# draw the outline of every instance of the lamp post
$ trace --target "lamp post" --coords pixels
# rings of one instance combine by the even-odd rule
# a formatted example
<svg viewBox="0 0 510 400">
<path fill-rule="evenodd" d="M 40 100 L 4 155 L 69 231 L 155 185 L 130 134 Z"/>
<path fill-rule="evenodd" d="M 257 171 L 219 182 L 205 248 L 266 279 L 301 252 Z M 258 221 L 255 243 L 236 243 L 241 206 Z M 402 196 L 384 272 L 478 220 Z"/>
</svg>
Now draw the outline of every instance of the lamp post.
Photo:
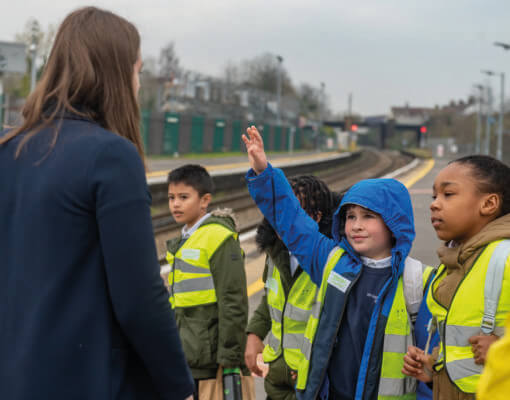
<svg viewBox="0 0 510 400">
<path fill-rule="evenodd" d="M 503 72 L 501 74 L 501 108 L 500 119 L 498 127 L 498 141 L 497 158 L 502 161 L 503 138 L 503 127 L 504 105 L 504 84 L 505 76 Z M 502 48 L 506 51 L 510 50 L 510 44 L 506 43 L 498 42 L 494 42 L 494 45 Z"/>
<path fill-rule="evenodd" d="M 276 56 L 278 62 L 277 77 L 277 125 L 280 126 L 281 124 L 281 105 L 282 83 L 282 67 L 283 57 L 279 55 Z"/>
<path fill-rule="evenodd" d="M 484 88 L 482 84 L 476 84 L 475 87 L 480 92 L 477 100 L 478 104 L 478 108 L 476 126 L 476 137 L 475 152 L 476 154 L 480 154 L 481 150 L 481 146 L 482 114 L 482 108 Z"/>
<path fill-rule="evenodd" d="M 491 128 L 492 116 L 492 90 L 490 78 L 495 73 L 487 70 L 482 70 L 481 72 L 489 77 L 486 88 L 487 92 L 487 99 L 486 122 L 486 129 L 485 142 L 483 154 L 490 155 Z"/>
<path fill-rule="evenodd" d="M 504 72 L 499 73 L 492 71 L 481 71 L 491 77 L 492 76 L 499 75 L 500 79 L 500 109 L 498 121 L 497 149 L 496 153 L 496 157 L 498 160 L 502 160 L 502 149 L 503 127 L 504 105 L 504 88 L 505 76 Z"/>
</svg>

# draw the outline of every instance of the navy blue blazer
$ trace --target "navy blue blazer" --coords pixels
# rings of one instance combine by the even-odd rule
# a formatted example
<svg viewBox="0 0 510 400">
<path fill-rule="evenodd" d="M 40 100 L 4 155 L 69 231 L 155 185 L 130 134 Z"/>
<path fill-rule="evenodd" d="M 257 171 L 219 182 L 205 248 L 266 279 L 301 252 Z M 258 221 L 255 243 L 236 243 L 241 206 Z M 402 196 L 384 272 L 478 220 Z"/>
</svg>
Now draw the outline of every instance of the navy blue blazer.
<svg viewBox="0 0 510 400">
<path fill-rule="evenodd" d="M 160 277 L 150 215 L 150 196 L 141 159 L 132 143 L 92 122 L 72 116 L 63 118 L 55 148 L 48 150 L 55 128 L 44 129 L 28 142 L 17 160 L 13 157 L 21 135 L 0 147 L 0 400 L 42 399 L 182 399 L 193 393 L 193 381 L 185 360 L 167 292 Z"/>
</svg>

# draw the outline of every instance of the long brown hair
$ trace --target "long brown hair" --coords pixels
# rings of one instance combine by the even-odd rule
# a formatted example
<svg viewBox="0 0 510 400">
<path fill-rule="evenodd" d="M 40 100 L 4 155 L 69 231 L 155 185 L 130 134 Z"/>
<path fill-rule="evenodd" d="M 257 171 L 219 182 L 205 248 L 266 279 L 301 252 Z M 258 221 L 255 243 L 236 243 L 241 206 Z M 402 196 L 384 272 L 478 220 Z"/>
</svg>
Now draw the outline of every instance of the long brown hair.
<svg viewBox="0 0 510 400">
<path fill-rule="evenodd" d="M 28 97 L 22 112 L 24 120 L 20 126 L 12 130 L 0 139 L 0 146 L 21 133 L 26 133 L 18 145 L 15 156 L 18 157 L 24 145 L 42 129 L 58 122 L 49 151 L 54 147 L 58 137 L 58 127 L 64 112 L 72 113 L 95 121 L 105 128 L 128 139 L 136 146 L 143 161 L 144 155 L 140 131 L 140 113 L 133 85 L 134 65 L 138 59 L 140 48 L 140 36 L 135 26 L 126 20 L 110 12 L 93 7 L 77 9 L 66 17 L 59 28 L 49 57 L 42 76 L 35 89 Z"/>
</svg>

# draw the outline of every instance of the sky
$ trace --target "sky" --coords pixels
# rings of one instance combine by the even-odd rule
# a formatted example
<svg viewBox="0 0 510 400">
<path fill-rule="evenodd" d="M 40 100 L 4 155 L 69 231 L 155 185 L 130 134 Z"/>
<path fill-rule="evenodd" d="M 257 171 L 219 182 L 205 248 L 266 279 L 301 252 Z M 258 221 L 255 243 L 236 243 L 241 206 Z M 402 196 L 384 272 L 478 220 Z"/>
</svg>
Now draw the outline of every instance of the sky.
<svg viewBox="0 0 510 400">
<path fill-rule="evenodd" d="M 173 40 L 182 67 L 218 77 L 228 62 L 237 63 L 267 52 L 282 56 L 284 65 L 294 84 L 307 83 L 318 86 L 324 81 L 331 111 L 346 112 L 348 96 L 352 92 L 354 111 L 363 115 L 388 114 L 391 106 L 405 105 L 430 107 L 447 104 L 451 100 L 465 99 L 474 92 L 473 84 L 487 82 L 480 69 L 510 73 L 510 53 L 493 45 L 494 41 L 510 42 L 510 0 L 362 0 L 358 1 L 330 0 L 247 0 L 243 1 L 227 0 L 202 1 L 186 0 L 99 0 L 95 1 L 59 0 L 46 1 L 22 0 L 3 5 L 0 40 L 11 41 L 16 33 L 22 31 L 28 18 L 35 17 L 45 27 L 49 24 L 58 25 L 69 12 L 81 6 L 94 5 L 118 13 L 136 25 L 142 37 L 142 53 L 144 57 L 158 57 L 160 47 Z M 492 78 L 495 91 L 499 86 L 499 78 Z"/>
</svg>

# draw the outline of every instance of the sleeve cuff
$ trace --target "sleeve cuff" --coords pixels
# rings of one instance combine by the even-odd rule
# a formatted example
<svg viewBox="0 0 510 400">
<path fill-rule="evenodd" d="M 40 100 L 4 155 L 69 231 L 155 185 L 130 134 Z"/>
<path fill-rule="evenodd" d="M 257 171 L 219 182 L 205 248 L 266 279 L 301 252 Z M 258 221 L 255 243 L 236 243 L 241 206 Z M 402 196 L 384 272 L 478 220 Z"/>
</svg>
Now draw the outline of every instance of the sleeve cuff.
<svg viewBox="0 0 510 400">
<path fill-rule="evenodd" d="M 256 180 L 260 178 L 265 178 L 269 175 L 271 175 L 273 169 L 272 165 L 268 162 L 268 164 L 265 170 L 261 173 L 257 175 L 255 171 L 251 168 L 247 171 L 246 177 L 247 181 L 252 181 Z"/>
</svg>

